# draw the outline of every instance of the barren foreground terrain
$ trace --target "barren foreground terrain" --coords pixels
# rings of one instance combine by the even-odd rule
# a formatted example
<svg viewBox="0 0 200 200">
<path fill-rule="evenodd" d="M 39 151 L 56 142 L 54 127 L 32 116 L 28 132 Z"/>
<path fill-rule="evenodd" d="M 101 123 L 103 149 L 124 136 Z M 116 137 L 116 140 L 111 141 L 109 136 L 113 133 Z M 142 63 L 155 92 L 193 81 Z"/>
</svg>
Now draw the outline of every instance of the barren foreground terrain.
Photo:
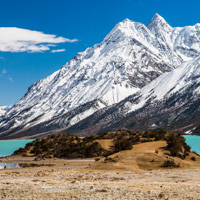
<svg viewBox="0 0 200 200">
<path fill-rule="evenodd" d="M 8 171 L 2 170 L 0 173 L 0 199 L 80 199 L 138 199 L 185 199 L 200 199 L 200 170 L 195 169 L 191 170 L 144 170 L 129 171 L 125 172 L 119 171 L 108 172 L 102 171 L 95 171 L 87 169 L 65 169 L 61 168 L 53 169 L 35 169 L 37 168 L 28 170 L 22 169 Z"/>
</svg>

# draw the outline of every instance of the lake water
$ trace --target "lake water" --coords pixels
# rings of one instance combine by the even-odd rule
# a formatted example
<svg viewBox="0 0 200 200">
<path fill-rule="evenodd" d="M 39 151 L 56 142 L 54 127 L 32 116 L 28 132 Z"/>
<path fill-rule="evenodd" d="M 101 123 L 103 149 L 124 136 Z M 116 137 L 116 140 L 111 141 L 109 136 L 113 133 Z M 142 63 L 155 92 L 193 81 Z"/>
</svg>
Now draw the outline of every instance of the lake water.
<svg viewBox="0 0 200 200">
<path fill-rule="evenodd" d="M 32 140 L 6 140 L 4 141 L 0 141 L 0 157 L 8 156 L 9 155 L 13 154 L 15 150 L 20 149 L 18 148 L 23 147 L 28 143 L 34 141 Z"/>
<path fill-rule="evenodd" d="M 184 136 L 186 140 L 186 143 L 191 147 L 191 151 L 195 151 L 196 153 L 200 154 L 200 136 L 186 135 Z"/>
<path fill-rule="evenodd" d="M 21 166 L 17 163 L 0 163 L 0 169 L 4 169 L 5 165 L 6 167 L 7 168 L 18 168 Z"/>
</svg>

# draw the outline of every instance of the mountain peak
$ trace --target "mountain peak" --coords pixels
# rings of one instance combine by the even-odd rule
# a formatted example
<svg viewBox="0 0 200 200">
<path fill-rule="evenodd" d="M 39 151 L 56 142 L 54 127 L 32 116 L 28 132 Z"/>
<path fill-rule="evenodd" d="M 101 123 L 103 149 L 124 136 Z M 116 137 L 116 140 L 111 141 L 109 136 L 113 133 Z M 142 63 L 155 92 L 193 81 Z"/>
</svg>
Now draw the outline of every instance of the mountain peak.
<svg viewBox="0 0 200 200">
<path fill-rule="evenodd" d="M 123 28 L 127 29 L 128 28 L 129 29 L 135 22 L 132 21 L 127 18 L 117 24 L 115 27 L 116 29 L 120 28 L 124 29 Z"/>
<path fill-rule="evenodd" d="M 154 13 L 156 14 L 152 17 L 154 18 L 161 19 L 159 20 L 164 20 L 164 18 L 160 15 L 158 13 Z"/>
<path fill-rule="evenodd" d="M 104 41 L 106 41 L 110 39 L 111 37 L 113 41 L 113 37 L 114 35 L 119 38 L 123 38 L 124 33 L 125 35 L 131 32 L 129 31 L 132 30 L 133 30 L 133 25 L 134 27 L 135 22 L 130 20 L 127 18 L 122 21 L 116 24 L 115 26 L 110 32 L 104 39 Z"/>
<path fill-rule="evenodd" d="M 167 23 L 165 19 L 157 13 L 153 16 L 153 17 L 151 21 L 149 22 L 158 22 Z"/>
<path fill-rule="evenodd" d="M 126 18 L 120 23 L 126 23 L 133 22 L 127 18 Z"/>
<path fill-rule="evenodd" d="M 166 33 L 170 33 L 172 30 L 173 29 L 166 20 L 157 13 L 156 13 L 148 24 L 147 27 L 157 38 L 161 33 L 165 32 Z"/>
<path fill-rule="evenodd" d="M 148 24 L 147 27 L 150 29 L 153 27 L 161 25 L 161 26 L 166 25 L 170 27 L 171 27 L 165 19 L 157 13 L 156 13 Z"/>
</svg>

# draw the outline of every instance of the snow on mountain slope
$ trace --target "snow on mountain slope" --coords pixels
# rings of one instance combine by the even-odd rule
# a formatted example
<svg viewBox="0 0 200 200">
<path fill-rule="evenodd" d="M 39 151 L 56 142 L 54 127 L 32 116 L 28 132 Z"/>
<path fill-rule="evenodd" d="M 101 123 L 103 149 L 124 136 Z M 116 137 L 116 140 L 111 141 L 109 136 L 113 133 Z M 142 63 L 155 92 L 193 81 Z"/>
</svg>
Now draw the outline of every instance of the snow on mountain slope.
<svg viewBox="0 0 200 200">
<path fill-rule="evenodd" d="M 156 14 L 154 16 L 147 26 L 152 33 L 157 37 L 161 39 L 169 48 L 174 49 L 174 50 L 178 55 L 182 57 L 183 60 L 189 60 L 198 56 L 199 56 L 200 50 L 200 24 L 197 23 L 196 25 L 192 26 L 178 27 L 172 28 L 160 15 Z"/>
<path fill-rule="evenodd" d="M 144 130 L 150 128 L 163 127 L 172 128 L 177 130 L 186 131 L 193 129 L 194 132 L 198 126 L 200 130 L 200 123 L 199 119 L 200 113 L 200 56 L 192 60 L 185 62 L 172 71 L 162 75 L 144 87 L 135 94 L 128 97 L 119 103 L 101 110 L 89 117 L 64 131 L 77 133 L 83 136 L 86 132 L 90 134 L 94 132 L 118 129 L 123 127 L 127 128 L 140 129 Z"/>
<path fill-rule="evenodd" d="M 1 106 L 0 109 L 0 116 L 4 115 L 9 108 L 9 106 Z"/>
<path fill-rule="evenodd" d="M 112 105 L 137 92 L 143 87 L 159 76 L 166 72 L 173 70 L 176 66 L 189 59 L 193 59 L 200 51 L 198 48 L 198 39 L 190 39 L 193 30 L 198 31 L 195 33 L 199 38 L 200 32 L 197 24 L 193 27 L 173 28 L 160 16 L 156 14 L 147 26 L 140 23 L 131 21 L 126 19 L 115 26 L 113 30 L 106 36 L 102 42 L 78 54 L 59 70 L 47 77 L 40 80 L 31 86 L 25 96 L 6 113 L 0 120 L 0 132 L 4 133 L 28 130 L 32 128 L 32 135 L 36 132 L 48 130 L 56 128 L 69 127 L 88 117 L 98 110 Z M 189 41 L 185 41 L 184 36 Z"/>
<path fill-rule="evenodd" d="M 186 62 L 182 64 L 178 67 L 172 71 L 165 74 L 159 77 L 143 88 L 139 91 L 140 99 L 140 103 L 136 105 L 131 105 L 129 109 L 128 108 L 128 112 L 131 112 L 135 110 L 140 108 L 146 104 L 144 103 L 151 101 L 152 98 L 154 100 L 152 101 L 169 99 L 171 96 L 180 94 L 184 94 L 187 90 L 189 88 L 193 85 L 196 85 L 196 87 L 193 87 L 193 90 L 189 90 L 193 97 L 198 96 L 200 95 L 200 57 L 197 57 L 196 59 Z"/>
</svg>

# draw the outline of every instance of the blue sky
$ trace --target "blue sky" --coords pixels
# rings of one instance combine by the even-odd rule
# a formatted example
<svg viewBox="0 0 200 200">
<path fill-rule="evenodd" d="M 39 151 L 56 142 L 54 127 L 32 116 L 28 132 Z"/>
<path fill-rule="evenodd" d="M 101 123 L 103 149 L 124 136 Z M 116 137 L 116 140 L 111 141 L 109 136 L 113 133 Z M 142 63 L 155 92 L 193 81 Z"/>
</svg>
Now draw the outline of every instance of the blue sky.
<svg viewBox="0 0 200 200">
<path fill-rule="evenodd" d="M 199 13 L 200 4 L 200 0 L 178 0 L 174 1 L 170 0 L 165 1 L 159 0 L 73 0 L 5 0 L 0 0 L 1 5 L 0 8 L 0 106 L 14 104 L 25 94 L 29 86 L 40 79 L 45 77 L 57 70 L 79 52 L 84 51 L 86 48 L 102 41 L 102 40 L 117 23 L 127 18 L 134 21 L 138 21 L 147 24 L 151 19 L 155 13 L 159 13 L 163 17 L 174 27 L 179 26 L 193 25 L 200 22 L 200 11 Z M 60 52 L 51 52 L 59 49 Z M 5 38 L 1 36 L 1 33 L 5 35 Z M 17 28 L 11 29 L 9 27 L 15 27 Z M 4 29 L 2 27 L 8 27 Z M 29 38 L 34 37 L 34 39 Z"/>
</svg>

